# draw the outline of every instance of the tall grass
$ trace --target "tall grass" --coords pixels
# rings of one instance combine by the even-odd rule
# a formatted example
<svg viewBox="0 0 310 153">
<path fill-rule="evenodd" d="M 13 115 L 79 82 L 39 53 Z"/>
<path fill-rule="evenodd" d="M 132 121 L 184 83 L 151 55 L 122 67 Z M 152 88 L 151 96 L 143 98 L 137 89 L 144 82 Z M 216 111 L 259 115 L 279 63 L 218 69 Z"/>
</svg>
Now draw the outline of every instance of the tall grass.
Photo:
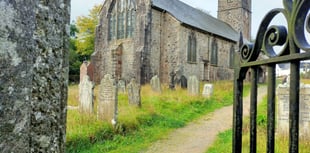
<svg viewBox="0 0 310 153">
<path fill-rule="evenodd" d="M 159 94 L 152 91 L 149 85 L 143 86 L 141 91 L 142 101 L 142 107 L 140 108 L 129 106 L 126 94 L 119 94 L 119 114 L 118 118 L 119 122 L 116 128 L 114 128 L 108 123 L 97 120 L 95 114 L 88 116 L 80 114 L 78 110 L 68 110 L 67 121 L 67 152 L 99 152 L 111 152 L 120 153 L 124 152 L 128 153 L 132 152 L 133 153 L 143 151 L 155 141 L 165 137 L 170 131 L 184 126 L 189 122 L 194 120 L 221 107 L 233 104 L 232 103 L 233 95 L 233 82 L 224 81 L 214 83 L 214 95 L 209 100 L 201 96 L 189 96 L 185 90 L 178 87 L 174 92 L 164 87 L 162 94 Z M 78 91 L 77 86 L 69 86 L 69 99 L 68 103 L 77 107 L 78 103 L 77 99 Z M 98 102 L 98 98 L 97 97 L 95 101 L 95 107 Z M 95 89 L 95 96 L 98 92 L 98 89 Z"/>
</svg>

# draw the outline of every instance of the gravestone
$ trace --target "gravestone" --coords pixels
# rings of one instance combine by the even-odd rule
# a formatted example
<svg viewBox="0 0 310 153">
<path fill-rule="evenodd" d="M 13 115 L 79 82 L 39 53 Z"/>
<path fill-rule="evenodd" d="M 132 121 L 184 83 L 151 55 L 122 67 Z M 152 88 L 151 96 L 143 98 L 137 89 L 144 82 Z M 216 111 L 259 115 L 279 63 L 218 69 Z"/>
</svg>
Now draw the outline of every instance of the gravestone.
<svg viewBox="0 0 310 153">
<path fill-rule="evenodd" d="M 134 79 L 132 79 L 128 85 L 127 87 L 128 95 L 129 104 L 132 105 L 136 106 L 141 107 L 141 99 L 140 92 L 141 88 L 140 90 L 140 85 L 136 83 L 136 80 Z"/>
<path fill-rule="evenodd" d="M 26 1 L 2 0 L 0 3 L 0 16 L 1 20 L 0 25 L 0 152 L 4 153 L 19 152 L 65 152 L 66 120 L 67 91 L 68 83 L 68 71 L 69 67 L 68 63 L 69 43 L 70 1 L 56 0 L 50 3 L 46 0 L 38 1 Z"/>
<path fill-rule="evenodd" d="M 89 65 L 87 61 L 85 61 L 81 64 L 80 69 L 80 82 L 82 82 L 84 77 L 88 75 L 87 73 L 88 69 L 88 65 Z"/>
<path fill-rule="evenodd" d="M 188 93 L 191 95 L 198 95 L 199 93 L 199 82 L 196 76 L 190 76 L 188 80 L 188 84 L 187 82 L 188 87 L 187 90 L 188 88 Z"/>
<path fill-rule="evenodd" d="M 213 85 L 211 84 L 205 84 L 203 90 L 202 95 L 204 96 L 202 97 L 210 98 L 212 96 L 213 92 Z"/>
<path fill-rule="evenodd" d="M 277 103 L 278 107 L 278 113 L 277 117 L 278 121 L 277 122 L 277 129 L 278 133 L 286 135 L 288 135 L 289 127 L 289 85 L 279 85 L 277 89 L 277 93 L 278 99 Z M 299 118 L 300 116 L 299 125 L 300 137 L 308 139 L 310 139 L 310 85 L 301 85 L 300 88 L 300 102 L 299 107 L 300 105 L 300 109 Z"/>
<path fill-rule="evenodd" d="M 183 74 L 180 79 L 180 84 L 182 89 L 186 89 L 187 87 L 187 80 L 185 76 Z"/>
<path fill-rule="evenodd" d="M 156 75 L 153 77 L 152 78 L 150 82 L 152 90 L 155 92 L 161 93 L 161 85 L 159 77 Z"/>
<path fill-rule="evenodd" d="M 80 82 L 79 87 L 79 103 L 80 101 L 79 108 L 81 113 L 90 114 L 92 114 L 94 111 L 93 107 L 94 107 L 93 97 L 94 97 L 93 91 L 94 85 L 90 80 L 87 74 L 85 77 L 84 75 L 82 82 Z"/>
<path fill-rule="evenodd" d="M 170 78 L 169 89 L 174 90 L 175 90 L 175 81 L 176 73 L 172 71 L 173 72 L 170 72 L 169 76 L 170 74 Z"/>
<path fill-rule="evenodd" d="M 119 80 L 118 83 L 118 92 L 121 93 L 126 93 L 126 88 L 125 81 L 121 80 Z"/>
<path fill-rule="evenodd" d="M 115 79 L 113 79 L 111 75 L 107 74 L 107 76 L 106 74 L 102 80 L 101 80 L 99 92 L 99 101 L 97 111 L 97 118 L 101 120 L 103 120 L 109 122 L 113 124 L 116 124 L 117 120 L 118 108 L 118 104 L 117 87 Z"/>
</svg>

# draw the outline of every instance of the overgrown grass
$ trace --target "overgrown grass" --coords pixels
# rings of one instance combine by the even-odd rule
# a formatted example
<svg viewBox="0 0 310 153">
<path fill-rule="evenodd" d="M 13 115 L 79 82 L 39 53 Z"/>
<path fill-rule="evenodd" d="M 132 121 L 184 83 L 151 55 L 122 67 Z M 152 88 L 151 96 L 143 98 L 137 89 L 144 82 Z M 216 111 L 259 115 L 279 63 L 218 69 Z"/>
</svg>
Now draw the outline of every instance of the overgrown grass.
<svg viewBox="0 0 310 153">
<path fill-rule="evenodd" d="M 265 97 L 262 102 L 259 106 L 258 108 L 257 123 L 258 128 L 257 131 L 257 153 L 266 152 L 266 148 L 267 128 L 267 98 Z M 217 139 L 213 145 L 213 146 L 208 149 L 207 153 L 227 153 L 232 151 L 232 131 L 231 129 L 226 131 L 219 134 Z M 242 143 L 243 143 L 242 147 L 242 152 L 251 152 L 249 151 L 250 141 L 250 137 L 249 132 L 250 126 L 249 121 L 249 117 L 244 119 Z M 287 136 L 281 136 L 276 134 L 275 147 L 275 152 L 278 153 L 282 153 L 289 152 L 288 147 L 289 147 L 288 138 Z M 309 153 L 310 147 L 310 141 L 300 140 L 299 147 L 299 152 L 302 153 Z"/>
<path fill-rule="evenodd" d="M 80 114 L 77 110 L 68 110 L 67 121 L 67 152 L 100 153 L 104 152 L 123 153 L 136 153 L 144 150 L 157 140 L 163 138 L 172 130 L 185 126 L 188 122 L 192 121 L 221 107 L 233 104 L 232 103 L 233 95 L 233 82 L 224 81 L 214 83 L 214 93 L 211 99 L 207 99 L 201 96 L 191 96 L 187 94 L 187 90 L 177 88 L 175 92 L 168 89 L 164 89 L 162 94 L 152 92 L 149 85 L 143 86 L 141 91 L 142 99 L 142 107 L 140 108 L 129 106 L 127 96 L 126 94 L 119 94 L 119 123 L 115 129 L 108 123 L 102 121 L 98 121 L 95 114 L 88 116 Z M 69 86 L 69 105 L 78 106 L 78 101 L 77 97 L 78 93 L 77 86 Z M 244 92 L 249 91 L 248 85 Z M 94 89 L 97 94 L 99 89 Z M 97 97 L 95 101 L 95 107 L 97 102 Z"/>
</svg>

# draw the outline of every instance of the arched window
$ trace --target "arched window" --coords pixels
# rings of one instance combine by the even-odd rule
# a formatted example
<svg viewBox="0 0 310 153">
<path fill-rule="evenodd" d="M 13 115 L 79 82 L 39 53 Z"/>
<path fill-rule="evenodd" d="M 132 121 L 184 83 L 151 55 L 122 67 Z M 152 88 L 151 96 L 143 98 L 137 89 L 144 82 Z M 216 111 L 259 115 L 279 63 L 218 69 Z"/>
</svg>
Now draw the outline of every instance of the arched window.
<svg viewBox="0 0 310 153">
<path fill-rule="evenodd" d="M 229 64 L 230 68 L 234 68 L 234 46 L 232 45 L 230 49 L 229 58 Z"/>
<path fill-rule="evenodd" d="M 112 2 L 111 7 L 109 10 L 108 17 L 109 26 L 108 27 L 108 40 L 122 39 L 127 38 L 131 38 L 133 35 L 135 20 L 136 17 L 135 0 L 116 0 Z"/>
<path fill-rule="evenodd" d="M 196 39 L 194 33 L 191 33 L 188 37 L 188 41 L 187 56 L 187 61 L 190 63 L 196 63 L 197 61 L 197 51 L 196 46 L 197 48 Z"/>
<path fill-rule="evenodd" d="M 218 61 L 218 45 L 216 40 L 214 39 L 211 46 L 211 63 L 212 65 L 216 65 L 217 67 Z"/>
</svg>

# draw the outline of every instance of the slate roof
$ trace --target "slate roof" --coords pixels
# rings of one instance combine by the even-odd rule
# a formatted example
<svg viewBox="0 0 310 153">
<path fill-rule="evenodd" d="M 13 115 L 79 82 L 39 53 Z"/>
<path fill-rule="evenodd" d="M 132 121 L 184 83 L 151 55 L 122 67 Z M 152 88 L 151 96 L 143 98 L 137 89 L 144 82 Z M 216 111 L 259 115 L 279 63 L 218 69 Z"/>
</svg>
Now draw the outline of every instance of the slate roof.
<svg viewBox="0 0 310 153">
<path fill-rule="evenodd" d="M 178 0 L 152 0 L 152 7 L 159 10 L 168 12 L 183 24 L 188 25 L 201 30 L 223 37 L 227 39 L 232 40 L 237 42 L 239 40 L 239 36 L 238 32 L 234 30 L 231 26 L 226 23 L 215 18 L 205 13 L 200 10 L 194 8 Z"/>
</svg>

